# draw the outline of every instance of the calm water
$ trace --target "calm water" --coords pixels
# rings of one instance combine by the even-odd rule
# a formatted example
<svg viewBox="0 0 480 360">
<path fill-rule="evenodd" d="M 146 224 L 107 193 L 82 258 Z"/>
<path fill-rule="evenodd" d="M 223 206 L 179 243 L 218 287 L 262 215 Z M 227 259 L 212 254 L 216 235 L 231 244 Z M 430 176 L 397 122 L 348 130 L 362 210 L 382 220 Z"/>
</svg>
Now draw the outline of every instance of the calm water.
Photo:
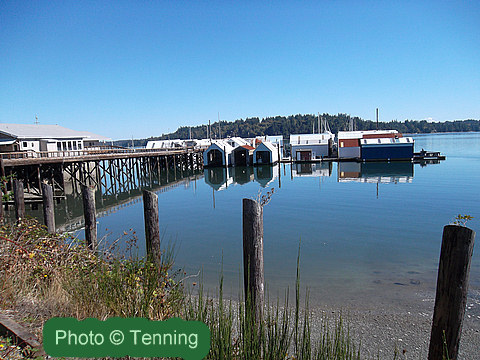
<svg viewBox="0 0 480 360">
<path fill-rule="evenodd" d="M 424 166 L 406 163 L 392 164 L 324 164 L 297 166 L 284 165 L 265 168 L 207 170 L 192 180 L 159 194 L 160 225 L 166 242 L 172 239 L 176 244 L 176 266 L 184 268 L 191 275 L 203 269 L 205 285 L 211 288 L 217 287 L 222 262 L 227 292 L 238 293 L 242 260 L 242 230 L 241 206 L 242 198 L 254 198 L 274 187 L 274 193 L 269 204 L 264 209 L 264 241 L 265 275 L 270 294 L 282 294 L 287 287 L 293 288 L 295 280 L 296 256 L 301 241 L 301 284 L 310 289 L 311 302 L 341 305 L 387 303 L 419 297 L 431 297 L 435 286 L 443 226 L 451 222 L 457 214 L 468 214 L 476 217 L 467 224 L 478 233 L 480 226 L 480 133 L 421 135 L 415 136 L 417 151 L 422 149 L 440 151 L 448 157 L 444 162 Z M 125 196 L 126 205 L 98 219 L 100 235 L 108 234 L 109 241 L 119 237 L 125 230 L 134 229 L 139 239 L 143 239 L 143 205 L 139 197 L 132 201 Z M 478 297 L 480 286 L 480 256 L 478 249 L 474 253 L 470 279 L 471 294 Z"/>
</svg>

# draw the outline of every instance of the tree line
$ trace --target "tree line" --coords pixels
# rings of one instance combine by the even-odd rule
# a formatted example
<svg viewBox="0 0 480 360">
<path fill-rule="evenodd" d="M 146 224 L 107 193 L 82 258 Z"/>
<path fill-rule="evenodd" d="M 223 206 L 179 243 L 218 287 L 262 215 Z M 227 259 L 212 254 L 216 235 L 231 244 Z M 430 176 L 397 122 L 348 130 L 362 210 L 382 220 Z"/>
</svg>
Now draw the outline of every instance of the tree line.
<svg viewBox="0 0 480 360">
<path fill-rule="evenodd" d="M 268 117 L 261 119 L 257 117 L 236 120 L 231 122 L 221 120 L 211 124 L 211 139 L 237 136 L 245 138 L 266 135 L 283 135 L 286 139 L 291 134 L 312 133 L 313 129 L 318 133 L 318 116 L 312 114 Z M 424 120 L 414 120 L 379 122 L 378 129 L 393 129 L 405 134 L 445 132 L 461 132 L 480 131 L 480 120 L 460 120 L 440 122 L 428 122 Z M 339 131 L 356 130 L 375 130 L 377 126 L 376 122 L 371 120 L 364 120 L 358 117 L 352 117 L 346 114 L 329 115 L 325 113 L 319 116 L 327 121 L 333 134 Z M 208 125 L 191 126 L 193 127 L 183 126 L 178 128 L 175 132 L 145 139 L 138 139 L 133 141 L 135 146 L 145 146 L 147 141 L 154 140 L 181 139 L 198 139 L 207 138 Z M 132 145 L 132 140 L 120 140 L 115 142 L 115 145 L 128 147 Z"/>
</svg>

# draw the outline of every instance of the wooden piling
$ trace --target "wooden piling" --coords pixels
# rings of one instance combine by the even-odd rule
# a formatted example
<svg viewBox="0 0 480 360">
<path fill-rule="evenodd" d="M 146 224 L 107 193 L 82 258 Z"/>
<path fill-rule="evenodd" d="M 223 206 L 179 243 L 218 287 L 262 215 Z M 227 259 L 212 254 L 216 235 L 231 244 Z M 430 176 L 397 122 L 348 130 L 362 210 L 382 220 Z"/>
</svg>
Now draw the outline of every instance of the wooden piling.
<svg viewBox="0 0 480 360">
<path fill-rule="evenodd" d="M 433 360 L 442 359 L 444 355 L 451 360 L 457 359 L 459 345 L 467 297 L 469 273 L 474 244 L 475 232 L 467 227 L 455 225 L 444 226 L 437 282 L 436 296 L 430 342 L 428 359 Z"/>
<path fill-rule="evenodd" d="M 55 233 L 54 203 L 53 192 L 52 186 L 42 182 L 41 187 L 42 185 L 43 208 L 44 222 L 47 228 L 48 233 L 52 234 Z"/>
<path fill-rule="evenodd" d="M 0 188 L 0 223 L 2 223 L 4 219 L 4 215 L 3 198 L 3 191 L 1 187 Z"/>
<path fill-rule="evenodd" d="M 158 196 L 154 193 L 147 190 L 143 190 L 144 213 L 145 231 L 146 246 L 147 252 L 147 256 L 155 263 L 160 266 L 161 264 L 161 251 L 160 238 L 159 223 L 158 200 Z"/>
<path fill-rule="evenodd" d="M 259 327 L 263 317 L 264 295 L 264 276 L 263 253 L 263 207 L 256 201 L 251 199 L 243 198 L 243 251 L 245 302 L 247 307 L 250 306 L 253 313 L 256 325 Z"/>
<path fill-rule="evenodd" d="M 22 181 L 15 179 L 13 184 L 14 190 L 14 194 L 15 212 L 17 221 L 21 221 L 20 220 L 25 218 L 25 212 L 24 191 L 24 187 Z"/>
<path fill-rule="evenodd" d="M 86 185 L 82 185 L 83 206 L 84 210 L 85 226 L 85 236 L 88 247 L 93 250 L 97 250 L 97 231 L 96 222 L 95 201 L 94 190 Z"/>
</svg>

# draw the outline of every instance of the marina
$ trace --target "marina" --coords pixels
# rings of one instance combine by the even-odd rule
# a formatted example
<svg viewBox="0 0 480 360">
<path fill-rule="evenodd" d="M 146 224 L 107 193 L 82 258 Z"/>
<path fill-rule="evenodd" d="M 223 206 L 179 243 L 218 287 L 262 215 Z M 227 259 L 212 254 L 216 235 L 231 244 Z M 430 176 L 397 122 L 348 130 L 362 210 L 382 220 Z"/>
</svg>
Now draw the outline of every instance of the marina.
<svg viewBox="0 0 480 360">
<path fill-rule="evenodd" d="M 0 124 L 0 146 L 4 150 L 0 155 L 0 174 L 3 178 L 5 192 L 13 191 L 13 177 L 22 181 L 29 202 L 36 207 L 41 196 L 41 182 L 47 182 L 52 186 L 55 196 L 59 198 L 70 192 L 79 192 L 82 184 L 93 186 L 105 195 L 134 190 L 152 182 L 153 178 L 159 179 L 163 173 L 176 179 L 177 174 L 183 177 L 183 172 L 219 167 L 259 166 L 290 162 L 292 173 L 294 163 L 337 162 L 376 162 L 405 161 L 431 163 L 446 159 L 440 152 L 426 151 L 414 152 L 414 141 L 412 137 L 405 137 L 395 130 L 341 131 L 335 136 L 329 129 L 328 123 L 319 120 L 318 133 L 290 135 L 288 143 L 282 136 L 269 136 L 250 138 L 231 137 L 224 139 L 201 139 L 149 141 L 144 148 L 124 148 L 106 145 L 106 137 L 49 125 L 34 125 Z"/>
<path fill-rule="evenodd" d="M 283 163 L 272 166 L 207 168 L 193 173 L 177 170 L 176 174 L 161 172 L 160 184 L 157 177 L 145 177 L 144 187 L 158 193 L 160 228 L 165 242 L 176 242 L 176 265 L 192 275 L 202 269 L 205 286 L 214 290 L 218 285 L 219 273 L 223 263 L 226 290 L 236 297 L 241 251 L 241 198 L 254 198 L 274 187 L 274 195 L 264 211 L 265 241 L 265 276 L 269 288 L 274 295 L 293 285 L 295 280 L 295 255 L 301 240 L 301 283 L 310 288 L 311 302 L 363 306 L 373 302 L 410 301 L 417 296 L 427 296 L 435 286 L 435 273 L 438 262 L 439 230 L 459 213 L 473 214 L 474 218 L 468 225 L 478 229 L 479 198 L 474 186 L 480 179 L 479 161 L 480 137 L 478 133 L 418 135 L 414 139 L 420 148 L 436 148 L 450 155 L 446 161 L 424 166 L 411 162 L 347 162 Z M 122 189 L 116 194 L 96 192 L 99 236 L 108 244 L 125 237 L 124 232 L 133 229 L 138 240 L 144 238 L 141 191 Z M 79 194 L 72 191 L 54 207 L 58 228 L 65 229 L 82 238 L 82 203 Z M 480 256 L 475 252 L 471 270 L 471 294 L 477 298 L 480 290 Z M 37 210 L 26 209 L 28 214 L 42 219 L 40 205 Z M 139 254 L 145 251 L 143 242 L 139 241 Z"/>
</svg>

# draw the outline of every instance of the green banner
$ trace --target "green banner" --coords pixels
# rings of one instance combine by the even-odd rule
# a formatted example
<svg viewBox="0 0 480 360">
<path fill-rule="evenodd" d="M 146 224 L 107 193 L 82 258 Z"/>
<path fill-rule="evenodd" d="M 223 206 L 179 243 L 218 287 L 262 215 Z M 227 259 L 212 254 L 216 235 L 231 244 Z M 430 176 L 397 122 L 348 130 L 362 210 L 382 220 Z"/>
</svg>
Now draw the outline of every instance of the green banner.
<svg viewBox="0 0 480 360">
<path fill-rule="evenodd" d="M 164 321 L 153 321 L 143 318 L 112 318 L 102 321 L 91 318 L 80 321 L 74 318 L 52 318 L 45 323 L 43 330 L 43 343 L 45 352 L 50 356 L 59 357 L 121 357 L 125 356 L 140 357 L 180 357 L 187 360 L 197 360 L 206 357 L 210 349 L 210 331 L 205 323 L 197 321 L 185 321 L 178 318 L 174 318 Z"/>
</svg>

